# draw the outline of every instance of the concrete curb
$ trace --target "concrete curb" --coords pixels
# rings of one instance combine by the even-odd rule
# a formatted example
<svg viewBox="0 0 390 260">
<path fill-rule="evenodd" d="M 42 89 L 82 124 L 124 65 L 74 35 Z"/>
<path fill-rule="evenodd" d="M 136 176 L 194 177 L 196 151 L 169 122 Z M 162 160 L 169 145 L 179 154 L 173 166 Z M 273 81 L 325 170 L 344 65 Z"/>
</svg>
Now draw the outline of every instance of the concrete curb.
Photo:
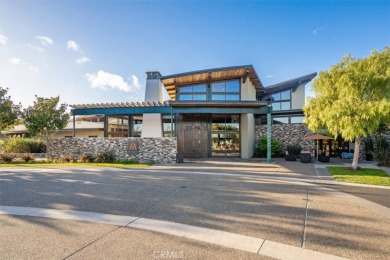
<svg viewBox="0 0 390 260">
<path fill-rule="evenodd" d="M 69 220 L 75 220 L 114 225 L 152 231 L 186 238 L 249 252 L 276 258 L 281 259 L 346 259 L 339 257 L 288 245 L 253 237 L 216 230 L 200 227 L 171 222 L 158 220 L 100 213 L 79 211 L 50 209 L 26 207 L 6 206 L 0 206 L 0 215 L 15 215 L 31 217 L 39 217 Z"/>
</svg>

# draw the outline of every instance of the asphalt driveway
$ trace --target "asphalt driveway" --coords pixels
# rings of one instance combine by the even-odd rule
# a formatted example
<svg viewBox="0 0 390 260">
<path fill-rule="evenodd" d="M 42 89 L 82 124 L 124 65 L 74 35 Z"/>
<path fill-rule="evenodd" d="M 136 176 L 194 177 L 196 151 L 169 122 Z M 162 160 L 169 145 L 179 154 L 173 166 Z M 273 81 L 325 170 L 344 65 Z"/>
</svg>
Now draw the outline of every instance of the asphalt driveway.
<svg viewBox="0 0 390 260">
<path fill-rule="evenodd" d="M 212 174 L 182 173 L 178 170 L 159 169 L 139 170 L 97 168 L 71 168 L 55 169 L 3 168 L 0 174 L 0 205 L 74 210 L 132 216 L 166 221 L 220 230 L 281 243 L 348 258 L 384 259 L 390 255 L 390 223 L 389 219 L 368 209 L 337 197 L 315 185 L 302 182 L 261 178 L 262 172 L 257 172 L 257 176 L 220 175 L 221 171 Z M 130 245 L 135 233 L 142 241 L 136 253 L 141 255 L 142 247 L 148 245 L 147 258 L 151 258 L 150 253 L 153 248 L 153 243 L 146 243 L 166 236 L 165 242 L 172 245 L 186 244 L 187 255 L 195 258 L 207 255 L 208 250 L 204 251 L 198 249 L 213 247 L 189 241 L 151 232 L 120 229 L 94 243 L 101 234 L 105 234 L 114 227 L 104 225 L 80 223 L 76 225 L 98 225 L 92 229 L 102 231 L 91 237 L 82 237 L 82 242 L 76 243 L 71 250 L 62 250 L 53 258 L 64 258 L 74 249 L 72 257 L 80 257 L 89 252 L 96 252 L 98 245 L 104 242 L 111 245 L 107 247 L 114 252 L 115 246 L 107 240 L 112 237 L 112 243 L 121 237 L 119 232 L 123 232 L 123 239 L 128 238 Z M 62 232 L 62 225 L 71 226 L 71 222 L 6 215 L 0 218 L 0 225 L 7 228 L 6 236 L 0 236 L 0 256 L 17 257 L 8 253 L 10 248 L 3 247 L 15 238 L 8 237 L 13 233 L 28 235 L 24 230 L 40 221 L 50 223 L 41 226 L 50 226 L 50 232 Z M 289 169 L 273 165 L 269 167 L 263 166 L 263 175 L 269 176 L 278 172 L 284 177 L 293 177 L 312 178 L 316 173 L 307 168 L 303 172 L 296 169 Z M 244 253 L 229 249 L 231 258 L 222 249 L 215 247 L 216 252 L 222 251 L 214 256 L 228 259 L 247 258 Z M 20 250 L 28 254 L 29 250 L 35 251 L 40 246 L 36 245 Z M 84 233 L 90 233 L 87 226 L 85 231 L 77 233 L 76 237 Z M 15 248 L 24 247 L 15 240 Z M 46 247 L 42 246 L 40 253 L 44 252 Z M 192 248 L 188 243 L 195 243 Z"/>
</svg>

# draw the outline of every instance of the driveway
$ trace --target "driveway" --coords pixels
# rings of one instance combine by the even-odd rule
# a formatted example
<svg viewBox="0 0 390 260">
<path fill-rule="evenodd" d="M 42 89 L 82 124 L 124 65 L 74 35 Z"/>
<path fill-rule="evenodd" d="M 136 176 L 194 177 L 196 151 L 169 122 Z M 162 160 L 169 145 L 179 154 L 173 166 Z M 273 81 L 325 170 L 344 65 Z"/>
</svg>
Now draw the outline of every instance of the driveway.
<svg viewBox="0 0 390 260">
<path fill-rule="evenodd" d="M 0 205 L 104 213 L 182 224 L 227 232 L 299 248 L 303 248 L 332 255 L 355 259 L 384 259 L 390 255 L 390 219 L 347 198 L 338 195 L 334 191 L 307 181 L 318 177 L 312 165 L 292 164 L 288 165 L 242 162 L 219 162 L 217 167 L 212 163 L 191 163 L 173 166 L 155 166 L 145 170 L 94 168 L 2 168 L 0 175 Z M 98 255 L 102 258 L 153 258 L 154 251 L 183 252 L 186 258 L 247 259 L 268 257 L 216 245 L 154 232 L 72 220 L 63 220 L 24 216 L 4 215 L 0 219 L 1 230 L 5 230 L 0 237 L 0 258 L 46 258 L 53 252 L 52 258 L 64 258 L 68 256 L 79 258 L 93 258 Z M 379 190 L 386 196 L 389 190 Z M 22 239 L 26 243 L 17 243 Z"/>
</svg>

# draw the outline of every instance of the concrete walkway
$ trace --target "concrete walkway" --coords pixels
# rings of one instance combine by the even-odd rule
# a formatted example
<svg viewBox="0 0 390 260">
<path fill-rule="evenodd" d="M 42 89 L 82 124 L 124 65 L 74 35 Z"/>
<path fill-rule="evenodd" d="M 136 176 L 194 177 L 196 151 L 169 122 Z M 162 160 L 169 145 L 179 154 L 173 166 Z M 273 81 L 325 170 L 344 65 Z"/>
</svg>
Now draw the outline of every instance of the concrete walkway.
<svg viewBox="0 0 390 260">
<path fill-rule="evenodd" d="M 241 256 L 229 246 L 228 241 L 224 245 L 227 255 L 223 253 L 208 258 L 232 259 L 270 256 L 265 249 L 272 245 L 280 248 L 269 253 L 287 251 L 293 257 L 300 253 L 286 250 L 312 251 L 346 258 L 383 259 L 390 254 L 390 242 L 387 236 L 390 232 L 389 208 L 367 199 L 355 197 L 339 191 L 332 186 L 322 184 L 312 164 L 265 164 L 258 162 L 234 162 L 212 163 L 196 162 L 176 166 L 158 165 L 145 170 L 109 168 L 26 168 L 0 169 L 0 205 L 12 208 L 2 208 L 7 215 L 0 216 L 0 226 L 7 236 L 0 236 L 0 244 L 19 250 L 23 246 L 10 234 L 15 233 L 24 236 L 20 228 L 33 226 L 36 234 L 45 234 L 46 230 L 36 226 L 48 227 L 60 235 L 69 221 L 90 220 L 105 222 L 118 221 L 123 228 L 117 229 L 105 227 L 110 225 L 92 222 L 96 227 L 96 236 L 90 237 L 84 242 L 73 240 L 71 233 L 66 238 L 73 246 L 71 252 L 58 252 L 59 259 L 68 256 L 83 258 L 89 253 L 106 255 L 104 248 L 114 248 L 110 239 L 115 237 L 115 242 L 124 245 L 119 236 L 123 233 L 129 241 L 133 241 L 130 234 L 137 232 L 133 229 L 138 223 L 144 228 L 137 231 L 140 238 L 145 237 L 151 241 L 161 233 L 165 240 L 188 244 L 195 240 L 204 243 L 198 235 L 203 232 L 217 232 L 219 238 L 214 241 L 212 234 L 206 237 L 216 252 L 224 252 L 221 246 L 224 237 L 245 237 L 251 241 L 256 241 L 255 246 L 239 251 L 250 255 Z M 42 259 L 42 253 L 51 248 L 49 240 L 23 249 L 30 254 L 34 251 Z M 189 255 L 195 258 L 205 258 L 206 244 L 199 245 L 185 247 Z M 140 239 L 139 245 L 147 247 L 148 242 Z M 382 192 L 385 197 L 389 189 L 374 189 Z M 251 253 L 247 250 L 256 251 L 256 246 L 262 255 Z M 183 236 L 184 231 L 196 234 L 190 239 L 190 234 Z M 27 212 L 20 208 L 32 208 L 33 212 Z M 134 252 L 139 253 L 134 239 Z M 0 246 L 1 253 L 10 251 Z M 140 254 L 144 258 L 149 258 L 153 251 L 148 256 Z M 58 222 L 50 222 L 48 216 Z M 23 211 L 17 218 L 18 209 Z M 201 249 L 197 254 L 195 248 Z M 6 258 L 21 258 L 16 256 Z"/>
</svg>

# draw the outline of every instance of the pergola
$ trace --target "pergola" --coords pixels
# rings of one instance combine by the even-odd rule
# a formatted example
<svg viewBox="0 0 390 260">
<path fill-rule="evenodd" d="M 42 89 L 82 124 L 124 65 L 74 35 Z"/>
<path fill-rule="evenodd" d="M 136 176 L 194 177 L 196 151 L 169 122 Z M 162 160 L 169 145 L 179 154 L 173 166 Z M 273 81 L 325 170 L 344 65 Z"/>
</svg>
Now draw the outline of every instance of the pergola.
<svg viewBox="0 0 390 260">
<path fill-rule="evenodd" d="M 129 117 L 128 121 L 130 124 L 130 117 L 133 115 L 153 113 L 167 114 L 171 114 L 171 126 L 177 122 L 173 120 L 175 114 L 177 119 L 179 114 L 231 114 L 236 113 L 267 114 L 267 128 L 268 152 L 267 161 L 271 162 L 271 155 L 270 151 L 271 141 L 271 107 L 268 102 L 258 101 L 204 101 L 200 102 L 195 101 L 191 102 L 185 101 L 167 101 L 163 102 L 133 102 L 109 103 L 71 105 L 73 118 L 73 137 L 76 136 L 75 116 L 82 115 L 103 115 L 104 119 L 105 137 L 107 130 L 107 124 L 108 116 L 120 115 Z M 171 127 L 171 134 L 173 135 L 173 127 Z"/>
</svg>

